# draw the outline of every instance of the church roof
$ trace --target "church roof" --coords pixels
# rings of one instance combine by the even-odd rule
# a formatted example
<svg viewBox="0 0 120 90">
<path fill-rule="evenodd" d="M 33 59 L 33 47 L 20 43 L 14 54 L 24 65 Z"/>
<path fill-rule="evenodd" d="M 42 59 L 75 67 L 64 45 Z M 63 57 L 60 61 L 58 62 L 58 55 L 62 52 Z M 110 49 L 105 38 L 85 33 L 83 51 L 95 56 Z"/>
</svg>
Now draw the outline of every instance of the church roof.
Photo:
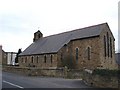
<svg viewBox="0 0 120 90">
<path fill-rule="evenodd" d="M 83 28 L 70 31 L 58 34 L 45 37 L 43 37 L 38 40 L 34 42 L 23 51 L 20 55 L 29 55 L 38 54 L 53 53 L 57 53 L 64 45 L 68 43 L 72 40 L 79 39 L 89 38 L 92 37 L 99 36 L 105 26 L 109 26 L 108 25 L 107 23 L 103 23 L 101 24 L 100 24 L 88 27 Z"/>
</svg>

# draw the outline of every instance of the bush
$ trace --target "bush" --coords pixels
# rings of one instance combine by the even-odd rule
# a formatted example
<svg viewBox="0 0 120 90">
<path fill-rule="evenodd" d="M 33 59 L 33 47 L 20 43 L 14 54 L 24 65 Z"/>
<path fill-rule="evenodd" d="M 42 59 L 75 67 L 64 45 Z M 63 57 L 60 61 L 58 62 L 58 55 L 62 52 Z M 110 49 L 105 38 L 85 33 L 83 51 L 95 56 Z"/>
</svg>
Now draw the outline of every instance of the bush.
<svg viewBox="0 0 120 90">
<path fill-rule="evenodd" d="M 116 77 L 120 75 L 120 70 L 114 70 L 102 69 L 95 69 L 92 74 L 94 75 L 107 76 L 116 76 Z"/>
</svg>

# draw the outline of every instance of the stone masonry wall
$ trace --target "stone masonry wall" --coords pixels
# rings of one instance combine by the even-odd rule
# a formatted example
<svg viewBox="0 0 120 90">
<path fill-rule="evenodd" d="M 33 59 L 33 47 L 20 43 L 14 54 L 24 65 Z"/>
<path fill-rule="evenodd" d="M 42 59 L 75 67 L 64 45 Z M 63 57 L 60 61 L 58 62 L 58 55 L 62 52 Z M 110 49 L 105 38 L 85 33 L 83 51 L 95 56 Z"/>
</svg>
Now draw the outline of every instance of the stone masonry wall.
<svg viewBox="0 0 120 90">
<path fill-rule="evenodd" d="M 101 62 L 100 64 L 100 58 L 99 51 L 100 53 L 99 45 L 100 47 L 99 43 L 100 43 L 99 37 L 93 37 L 95 38 L 84 39 L 71 41 L 61 49 L 58 53 L 58 66 L 62 66 L 61 63 L 62 65 L 61 60 L 61 53 L 62 55 L 63 60 L 67 56 L 71 58 L 67 58 L 71 60 L 72 60 L 72 61 L 74 64 L 76 69 L 80 69 L 89 68 L 93 69 L 100 66 Z M 91 51 L 90 56 L 90 60 L 88 60 L 87 53 L 87 48 L 90 47 Z M 79 49 L 78 54 L 78 62 L 76 62 L 76 48 L 77 48 Z"/>
<path fill-rule="evenodd" d="M 101 58 L 100 56 L 101 65 L 102 67 L 100 68 L 109 69 L 118 69 L 118 66 L 115 59 L 115 44 L 113 34 L 112 35 L 111 30 L 110 32 L 108 27 L 104 27 L 104 29 L 101 34 L 100 37 L 100 45 L 101 43 L 100 48 L 100 54 Z M 104 35 L 106 38 L 106 44 L 107 46 L 107 33 L 108 31 L 109 41 L 109 58 L 108 55 L 108 51 L 106 51 L 106 56 L 105 58 L 104 45 Z M 112 56 L 111 58 L 110 49 L 111 49 L 110 44 L 110 39 L 111 37 L 112 45 Z M 106 46 L 106 50 L 108 50 L 108 47 Z"/>
<path fill-rule="evenodd" d="M 46 54 L 44 55 L 37 55 L 25 56 L 21 56 L 18 58 L 19 62 L 19 66 L 22 67 L 34 67 L 45 68 L 49 68 L 47 67 L 51 68 L 49 67 L 54 68 L 58 67 L 57 66 L 57 55 L 56 54 Z M 51 56 L 52 55 L 52 59 Z M 46 61 L 45 59 L 46 57 Z"/>
</svg>

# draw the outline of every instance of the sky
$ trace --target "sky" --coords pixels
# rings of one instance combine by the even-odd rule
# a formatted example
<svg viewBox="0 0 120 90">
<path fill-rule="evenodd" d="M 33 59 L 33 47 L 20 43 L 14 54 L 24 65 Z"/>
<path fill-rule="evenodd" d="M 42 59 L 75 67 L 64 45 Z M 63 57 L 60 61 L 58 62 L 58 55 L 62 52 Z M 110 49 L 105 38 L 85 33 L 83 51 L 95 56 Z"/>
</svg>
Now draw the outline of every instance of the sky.
<svg viewBox="0 0 120 90">
<path fill-rule="evenodd" d="M 39 29 L 43 34 L 43 36 L 47 36 L 63 32 L 70 31 L 76 29 L 85 27 L 99 24 L 107 22 L 115 38 L 115 51 L 118 52 L 118 4 L 119 0 L 0 0 L 0 45 L 4 46 L 3 47 L 3 50 L 7 52 L 17 52 L 19 48 L 22 48 L 22 51 L 28 47 L 33 41 L 33 34 Z"/>
</svg>

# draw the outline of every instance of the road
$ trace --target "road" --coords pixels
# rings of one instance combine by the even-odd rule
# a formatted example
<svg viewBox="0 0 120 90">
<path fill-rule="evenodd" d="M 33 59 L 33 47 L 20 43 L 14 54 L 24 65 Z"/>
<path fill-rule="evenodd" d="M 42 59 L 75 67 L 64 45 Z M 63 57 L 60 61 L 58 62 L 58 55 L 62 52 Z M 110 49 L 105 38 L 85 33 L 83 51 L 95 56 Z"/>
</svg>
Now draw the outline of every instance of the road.
<svg viewBox="0 0 120 90">
<path fill-rule="evenodd" d="M 37 77 L 33 76 L 35 77 L 29 76 L 25 76 L 12 73 L 4 72 L 2 74 L 2 88 L 90 88 L 90 87 L 84 84 L 82 80 L 78 79 L 69 79 L 59 78 L 49 77 L 35 76 Z"/>
</svg>

